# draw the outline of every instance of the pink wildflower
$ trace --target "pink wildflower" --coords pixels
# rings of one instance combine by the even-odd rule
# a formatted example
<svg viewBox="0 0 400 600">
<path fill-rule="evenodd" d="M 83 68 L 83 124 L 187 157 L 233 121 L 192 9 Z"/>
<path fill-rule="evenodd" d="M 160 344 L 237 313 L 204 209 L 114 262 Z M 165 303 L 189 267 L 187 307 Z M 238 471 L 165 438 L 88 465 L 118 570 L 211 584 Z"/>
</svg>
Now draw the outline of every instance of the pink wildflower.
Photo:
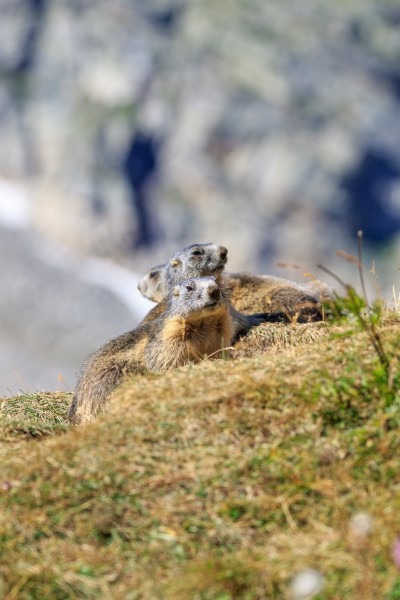
<svg viewBox="0 0 400 600">
<path fill-rule="evenodd" d="M 394 543 L 392 551 L 393 559 L 396 565 L 396 566 L 400 568 L 400 537 L 397 537 Z"/>
</svg>

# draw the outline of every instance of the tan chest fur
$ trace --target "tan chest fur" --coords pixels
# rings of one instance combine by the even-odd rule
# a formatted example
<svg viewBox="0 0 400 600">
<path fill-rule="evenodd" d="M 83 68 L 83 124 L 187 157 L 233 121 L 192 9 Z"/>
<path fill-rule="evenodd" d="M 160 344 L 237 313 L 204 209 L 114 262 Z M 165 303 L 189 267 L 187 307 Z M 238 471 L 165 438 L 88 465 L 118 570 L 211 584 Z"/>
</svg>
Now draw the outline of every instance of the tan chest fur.
<svg viewBox="0 0 400 600">
<path fill-rule="evenodd" d="M 166 320 L 159 341 L 160 349 L 156 356 L 154 368 L 163 371 L 190 362 L 198 362 L 206 357 L 215 358 L 221 358 L 220 350 L 227 348 L 230 344 L 233 333 L 232 320 L 226 305 L 219 310 L 212 314 L 197 315 L 195 319 L 187 319 L 179 317 Z"/>
</svg>

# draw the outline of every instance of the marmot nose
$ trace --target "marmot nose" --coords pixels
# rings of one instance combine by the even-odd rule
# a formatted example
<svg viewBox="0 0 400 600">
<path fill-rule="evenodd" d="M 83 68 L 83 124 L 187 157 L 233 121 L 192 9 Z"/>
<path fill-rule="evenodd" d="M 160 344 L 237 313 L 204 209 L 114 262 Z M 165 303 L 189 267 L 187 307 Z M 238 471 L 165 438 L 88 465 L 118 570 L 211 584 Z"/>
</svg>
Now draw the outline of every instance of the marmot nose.
<svg viewBox="0 0 400 600">
<path fill-rule="evenodd" d="M 209 295 L 210 299 L 215 301 L 219 300 L 220 296 L 220 289 L 217 287 L 216 287 L 209 290 Z"/>
<path fill-rule="evenodd" d="M 222 259 L 226 258 L 228 253 L 228 249 L 222 246 L 219 247 L 220 253 L 220 255 Z"/>
</svg>

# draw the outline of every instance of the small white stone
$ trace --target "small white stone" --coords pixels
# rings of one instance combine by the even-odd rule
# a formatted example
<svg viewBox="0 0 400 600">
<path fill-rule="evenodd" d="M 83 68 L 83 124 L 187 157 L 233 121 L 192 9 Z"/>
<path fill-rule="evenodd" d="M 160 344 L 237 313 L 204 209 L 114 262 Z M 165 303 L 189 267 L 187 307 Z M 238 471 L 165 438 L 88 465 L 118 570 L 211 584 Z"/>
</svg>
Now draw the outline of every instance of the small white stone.
<svg viewBox="0 0 400 600">
<path fill-rule="evenodd" d="M 373 525 L 373 518 L 369 513 L 365 512 L 359 512 L 354 514 L 350 520 L 349 527 L 352 534 L 358 537 L 365 537 L 371 533 Z"/>
<path fill-rule="evenodd" d="M 290 596 L 291 600 L 306 600 L 311 598 L 322 589 L 324 583 L 324 579 L 321 573 L 314 569 L 305 569 L 296 575 L 293 579 L 290 588 Z"/>
<path fill-rule="evenodd" d="M 28 190 L 17 182 L 9 181 L 0 177 L 0 222 L 2 226 L 13 229 L 24 228 L 28 226 L 30 218 L 31 200 Z"/>
</svg>

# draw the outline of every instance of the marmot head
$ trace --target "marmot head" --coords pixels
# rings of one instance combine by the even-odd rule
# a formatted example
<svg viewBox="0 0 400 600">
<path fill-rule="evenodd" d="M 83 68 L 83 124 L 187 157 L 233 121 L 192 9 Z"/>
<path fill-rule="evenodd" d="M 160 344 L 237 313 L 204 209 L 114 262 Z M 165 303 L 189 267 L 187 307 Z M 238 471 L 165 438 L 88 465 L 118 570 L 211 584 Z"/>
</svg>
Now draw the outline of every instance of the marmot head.
<svg viewBox="0 0 400 600">
<path fill-rule="evenodd" d="M 186 279 L 174 287 L 171 294 L 169 305 L 169 311 L 170 315 L 178 315 L 184 317 L 199 317 L 203 318 L 214 313 L 218 312 L 218 310 L 227 306 L 226 302 L 215 277 L 202 277 Z"/>
<path fill-rule="evenodd" d="M 166 279 L 170 289 L 184 279 L 191 278 L 211 276 L 218 276 L 223 270 L 227 261 L 228 250 L 224 247 L 209 243 L 194 244 L 176 253 L 166 266 Z"/>
<path fill-rule="evenodd" d="M 143 296 L 155 302 L 159 302 L 166 298 L 175 285 L 179 284 L 183 280 L 192 277 L 217 276 L 222 272 L 227 261 L 228 250 L 224 247 L 209 243 L 194 244 L 175 253 L 175 254 L 166 265 L 159 265 L 152 268 L 142 279 L 138 284 L 138 288 Z"/>
<path fill-rule="evenodd" d="M 157 265 L 148 271 L 144 277 L 140 281 L 138 285 L 138 289 L 142 295 L 152 301 L 156 302 L 160 302 L 165 296 L 167 292 L 164 281 L 162 275 L 166 265 Z"/>
</svg>

